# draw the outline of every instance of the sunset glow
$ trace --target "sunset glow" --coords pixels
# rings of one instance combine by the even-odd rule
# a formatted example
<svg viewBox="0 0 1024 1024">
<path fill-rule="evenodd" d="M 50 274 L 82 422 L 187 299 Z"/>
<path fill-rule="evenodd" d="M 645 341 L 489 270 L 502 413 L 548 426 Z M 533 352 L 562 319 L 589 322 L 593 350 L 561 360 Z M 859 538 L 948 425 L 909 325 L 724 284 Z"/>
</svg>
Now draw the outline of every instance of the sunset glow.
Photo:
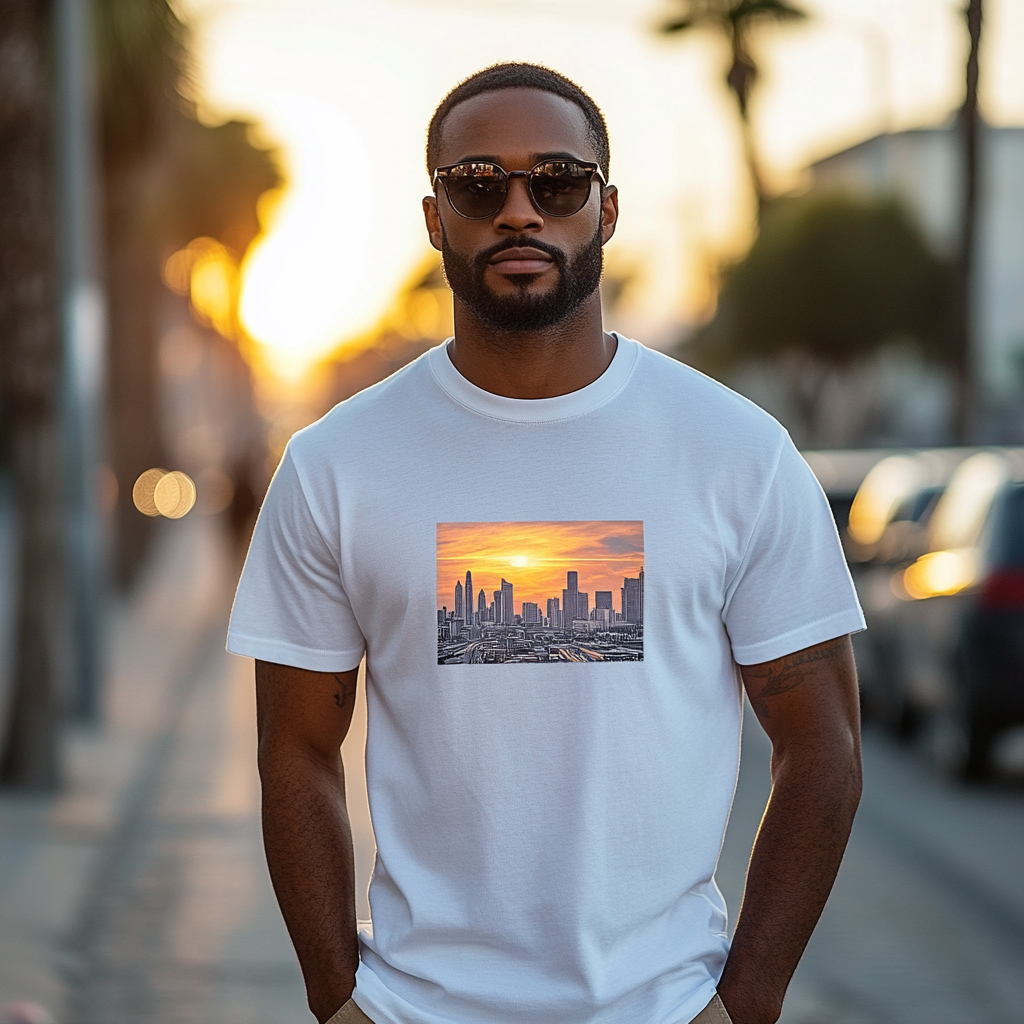
<svg viewBox="0 0 1024 1024">
<path fill-rule="evenodd" d="M 528 0 L 516 5 L 484 5 L 452 0 L 177 0 L 193 31 L 196 87 L 202 115 L 214 124 L 232 116 L 253 118 L 280 150 L 288 185 L 280 210 L 243 264 L 241 315 L 277 371 L 296 377 L 326 352 L 366 331 L 389 310 L 397 290 L 429 252 L 419 202 L 429 188 L 422 152 L 426 125 L 436 103 L 459 79 L 490 63 L 508 59 L 537 61 L 557 67 L 590 91 L 607 116 L 613 142 L 612 178 L 620 188 L 623 215 L 607 253 L 610 263 L 630 273 L 611 325 L 656 346 L 678 341 L 681 326 L 701 320 L 711 310 L 719 265 L 743 253 L 752 236 L 755 211 L 744 167 L 735 104 L 723 81 L 729 58 L 722 36 L 699 30 L 666 40 L 652 30 L 673 7 L 664 0 Z M 962 101 L 965 42 L 961 0 L 805 0 L 808 20 L 759 33 L 755 55 L 762 72 L 750 111 L 765 174 L 774 191 L 803 186 L 802 168 L 809 162 L 882 131 L 942 123 Z M 1017 52 L 1024 25 L 1024 0 L 990 0 L 987 4 L 981 97 L 983 117 L 991 124 L 1019 124 L 1024 117 L 1024 63 Z"/>
<path fill-rule="evenodd" d="M 366 157 L 358 131 L 351 126 L 343 111 L 327 103 L 284 95 L 277 98 L 273 128 L 289 143 L 289 185 L 242 264 L 242 290 L 239 314 L 247 333 L 264 347 L 267 360 L 276 372 L 292 379 L 302 374 L 314 361 L 344 337 L 368 326 L 392 291 L 393 282 L 375 288 L 365 253 L 370 234 L 374 186 L 373 176 L 357 177 L 354 168 L 365 165 Z"/>
<path fill-rule="evenodd" d="M 577 571 L 580 591 L 589 593 L 592 605 L 596 591 L 611 591 L 614 608 L 620 609 L 620 592 L 625 577 L 636 577 L 643 564 L 643 521 L 545 521 L 537 522 L 498 522 L 440 523 L 437 527 L 437 608 L 453 607 L 455 582 L 464 584 L 467 570 L 472 573 L 474 591 L 484 590 L 488 603 L 503 579 L 514 585 L 515 611 L 520 613 L 522 601 L 535 602 L 543 609 L 549 597 L 561 598 L 568 571 Z"/>
</svg>

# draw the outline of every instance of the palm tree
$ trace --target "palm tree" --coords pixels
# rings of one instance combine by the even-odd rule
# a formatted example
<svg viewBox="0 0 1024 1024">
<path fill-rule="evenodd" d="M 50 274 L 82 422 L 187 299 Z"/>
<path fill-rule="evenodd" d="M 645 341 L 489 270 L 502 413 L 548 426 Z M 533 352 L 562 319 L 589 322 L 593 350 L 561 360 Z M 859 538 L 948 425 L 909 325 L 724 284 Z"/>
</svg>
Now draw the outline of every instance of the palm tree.
<svg viewBox="0 0 1024 1024">
<path fill-rule="evenodd" d="M 679 15 L 663 24 L 660 29 L 661 33 L 672 34 L 698 29 L 711 29 L 725 36 L 731 51 L 731 64 L 726 76 L 726 83 L 734 95 L 740 116 L 743 146 L 752 186 L 755 190 L 759 214 L 767 197 L 761 173 L 749 117 L 749 99 L 758 76 L 758 68 L 751 54 L 749 44 L 752 31 L 764 24 L 798 20 L 808 17 L 803 10 L 783 0 L 674 0 L 681 10 Z"/>
<path fill-rule="evenodd" d="M 963 173 L 960 243 L 954 270 L 951 310 L 951 358 L 955 373 L 956 395 L 954 417 L 954 430 L 958 443 L 968 443 L 975 428 L 975 404 L 971 321 L 972 287 L 974 274 L 978 210 L 978 142 L 980 119 L 978 103 L 979 57 L 983 9 L 982 0 L 969 0 L 965 10 L 969 39 L 964 101 L 959 113 L 957 128 L 960 133 Z"/>
<path fill-rule="evenodd" d="M 252 146 L 244 125 L 233 121 L 215 128 L 198 123 L 190 93 L 189 32 L 169 0 L 94 0 L 101 146 L 105 191 L 106 280 L 109 309 L 109 417 L 110 453 L 121 496 L 114 512 L 114 579 L 122 588 L 130 585 L 143 562 L 155 521 L 139 514 L 130 500 L 133 483 L 142 472 L 163 462 L 160 434 L 157 357 L 162 295 L 161 266 L 168 255 L 195 237 L 230 235 L 231 244 L 242 251 L 258 230 L 254 203 L 262 192 L 280 183 L 269 154 Z"/>
<path fill-rule="evenodd" d="M 0 457 L 10 464 L 16 494 L 20 565 L 15 586 L 17 618 L 9 708 L 0 725 L 0 784 L 50 790 L 59 783 L 59 740 L 65 694 L 69 692 L 67 579 L 61 401 L 63 360 L 56 236 L 52 42 L 56 0 L 0 0 Z M 187 34 L 168 0 L 89 0 L 94 22 L 104 180 L 107 286 L 110 315 L 110 411 L 113 458 L 121 482 L 119 549 L 132 569 L 139 563 L 143 546 L 130 541 L 149 521 L 130 506 L 131 485 L 141 470 L 160 464 L 156 354 L 162 258 L 195 236 L 229 234 L 243 249 L 258 229 L 254 202 L 261 192 L 280 183 L 270 155 L 249 143 L 245 125 L 230 122 L 215 129 L 199 124 L 177 86 L 188 71 Z"/>
<path fill-rule="evenodd" d="M 58 287 L 54 236 L 52 98 L 45 42 L 51 7 L 36 0 L 4 0 L 0 7 L 0 129 L 0 406 L 3 410 L 18 506 L 19 568 L 15 586 L 17 617 L 11 698 L 0 763 L 0 783 L 31 789 L 52 789 L 58 782 L 58 737 L 62 634 L 63 525 L 61 520 L 62 460 L 60 413 L 62 348 L 58 312 Z"/>
</svg>

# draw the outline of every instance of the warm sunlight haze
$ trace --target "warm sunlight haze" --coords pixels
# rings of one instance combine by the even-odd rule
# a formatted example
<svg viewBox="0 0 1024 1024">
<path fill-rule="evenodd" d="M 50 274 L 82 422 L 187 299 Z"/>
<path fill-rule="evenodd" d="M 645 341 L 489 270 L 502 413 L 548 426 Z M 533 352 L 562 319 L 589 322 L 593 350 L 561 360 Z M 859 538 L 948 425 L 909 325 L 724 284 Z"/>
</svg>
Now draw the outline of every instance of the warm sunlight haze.
<svg viewBox="0 0 1024 1024">
<path fill-rule="evenodd" d="M 719 37 L 702 31 L 666 40 L 653 31 L 669 7 L 656 0 L 548 0 L 495 9 L 464 0 L 379 0 L 370 6 L 347 0 L 180 0 L 179 8 L 195 29 L 197 85 L 203 116 L 213 124 L 233 116 L 254 119 L 281 154 L 287 192 L 242 264 L 241 325 L 265 349 L 264 360 L 275 371 L 295 379 L 317 358 L 372 327 L 387 311 L 399 287 L 428 252 L 419 203 L 429 186 L 422 155 L 426 124 L 437 101 L 460 79 L 492 61 L 519 59 L 551 64 L 579 82 L 603 106 L 612 136 L 612 180 L 620 187 L 622 221 L 607 251 L 608 266 L 627 282 L 612 325 L 656 345 L 674 342 L 681 328 L 709 312 L 717 268 L 749 244 L 754 212 L 741 161 L 734 108 L 722 80 L 727 55 Z M 769 183 L 775 189 L 799 187 L 806 163 L 881 131 L 941 123 L 960 101 L 964 38 L 960 0 L 806 0 L 807 22 L 767 30 L 758 47 L 762 76 L 751 111 Z M 982 110 L 994 124 L 1024 121 L 1024 63 L 1014 58 L 1013 41 L 1024 35 L 1024 0 L 991 0 L 987 3 Z"/>
<path fill-rule="evenodd" d="M 368 261 L 376 176 L 366 173 L 366 154 L 343 109 L 308 98 L 284 95 L 277 98 L 272 123 L 289 153 L 289 187 L 277 207 L 268 216 L 267 232 L 256 241 L 243 263 L 240 317 L 246 332 L 267 348 L 270 366 L 288 377 L 353 331 L 366 327 L 387 300 L 393 282 L 373 273 Z"/>
</svg>

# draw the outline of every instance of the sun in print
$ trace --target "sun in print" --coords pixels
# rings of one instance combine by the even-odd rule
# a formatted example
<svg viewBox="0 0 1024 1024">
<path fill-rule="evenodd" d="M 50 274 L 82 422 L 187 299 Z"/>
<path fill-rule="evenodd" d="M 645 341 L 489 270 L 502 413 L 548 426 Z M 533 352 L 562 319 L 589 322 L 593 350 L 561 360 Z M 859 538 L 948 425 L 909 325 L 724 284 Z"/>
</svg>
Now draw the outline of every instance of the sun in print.
<svg viewBox="0 0 1024 1024">
<path fill-rule="evenodd" d="M 644 538 L 642 521 L 606 521 L 468 522 L 437 524 L 437 624 L 439 664 L 484 664 L 643 661 Z"/>
</svg>

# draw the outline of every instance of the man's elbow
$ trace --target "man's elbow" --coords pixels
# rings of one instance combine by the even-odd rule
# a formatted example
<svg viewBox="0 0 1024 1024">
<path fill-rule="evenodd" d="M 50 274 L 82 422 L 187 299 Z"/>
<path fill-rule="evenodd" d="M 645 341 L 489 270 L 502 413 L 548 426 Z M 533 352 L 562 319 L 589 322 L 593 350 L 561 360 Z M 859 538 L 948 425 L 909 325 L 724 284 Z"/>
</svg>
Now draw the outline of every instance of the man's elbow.
<svg viewBox="0 0 1024 1024">
<path fill-rule="evenodd" d="M 314 746 L 291 737 L 268 732 L 259 735 L 257 750 L 257 769 L 263 785 L 288 779 L 297 781 L 318 778 L 343 779 L 340 751 L 332 751 L 329 755 Z"/>
<path fill-rule="evenodd" d="M 819 793 L 839 816 L 853 815 L 859 804 L 863 787 L 861 748 L 859 729 L 855 723 L 844 724 L 828 729 L 816 729 L 812 734 L 776 741 L 773 751 L 773 786 L 802 791 L 808 794 Z"/>
</svg>

